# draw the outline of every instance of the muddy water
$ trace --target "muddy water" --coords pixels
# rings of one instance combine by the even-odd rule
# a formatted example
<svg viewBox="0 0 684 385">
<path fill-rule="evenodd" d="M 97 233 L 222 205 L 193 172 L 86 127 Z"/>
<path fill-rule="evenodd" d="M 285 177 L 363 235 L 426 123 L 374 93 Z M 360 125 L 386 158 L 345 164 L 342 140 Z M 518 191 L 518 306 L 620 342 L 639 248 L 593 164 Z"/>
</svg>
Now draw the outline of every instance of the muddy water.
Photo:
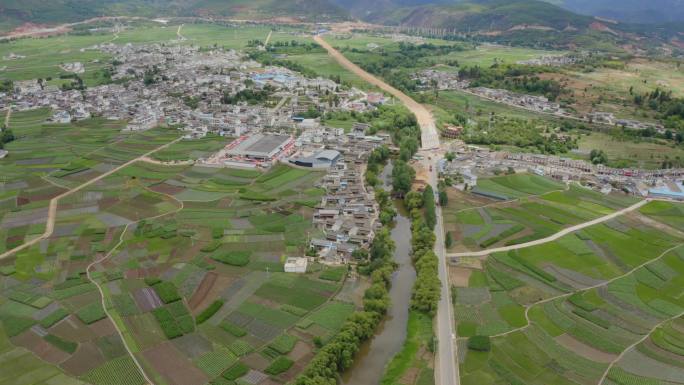
<svg viewBox="0 0 684 385">
<path fill-rule="evenodd" d="M 391 306 L 385 319 L 379 327 L 378 331 L 373 339 L 363 344 L 355 359 L 353 366 L 342 375 L 342 385 L 376 385 L 380 383 L 385 367 L 395 354 L 399 352 L 403 345 L 406 335 L 411 292 L 416 276 L 409 253 L 411 235 L 410 222 L 400 201 L 394 205 L 398 212 L 391 234 L 396 246 L 394 257 L 395 262 L 399 265 L 392 279 L 392 284 L 389 294 L 391 301 Z M 387 190 L 392 189 L 388 185 L 388 177 L 391 173 L 392 166 L 388 164 L 381 176 Z"/>
</svg>

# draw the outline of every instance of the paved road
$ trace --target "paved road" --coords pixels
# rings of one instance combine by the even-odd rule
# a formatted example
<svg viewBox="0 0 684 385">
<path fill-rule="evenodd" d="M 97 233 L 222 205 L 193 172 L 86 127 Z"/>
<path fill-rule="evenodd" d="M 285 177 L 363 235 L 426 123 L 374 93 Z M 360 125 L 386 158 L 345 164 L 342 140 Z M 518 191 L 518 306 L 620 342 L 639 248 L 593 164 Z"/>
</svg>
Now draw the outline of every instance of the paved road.
<svg viewBox="0 0 684 385">
<path fill-rule="evenodd" d="M 439 136 L 432 115 L 428 109 L 402 92 L 367 72 L 349 60 L 336 50 L 320 36 L 318 35 L 313 37 L 317 43 L 327 50 L 329 54 L 341 65 L 361 78 L 365 81 L 387 92 L 398 99 L 410 110 L 414 113 L 421 128 L 421 139 L 423 149 L 433 149 L 439 147 Z"/>
<path fill-rule="evenodd" d="M 54 230 L 58 205 L 60 200 L 93 184 L 103 179 L 136 162 L 143 160 L 152 154 L 169 146 L 181 140 L 181 137 L 171 142 L 156 148 L 111 170 L 104 173 L 51 199 L 49 204 L 47 221 L 45 230 L 43 234 L 10 250 L 0 254 L 0 260 L 8 257 L 20 251 L 32 246 L 49 237 L 53 234 Z"/>
<path fill-rule="evenodd" d="M 451 296 L 447 270 L 446 253 L 444 245 L 444 232 L 441 208 L 438 207 L 436 211 L 438 222 L 435 229 L 436 237 L 435 251 L 440 261 L 439 266 L 439 277 L 442 285 L 441 298 L 437 314 L 437 336 L 439 341 L 435 371 L 435 379 L 436 385 L 460 385 L 459 368 L 455 358 L 457 358 L 452 310 L 450 300 Z M 423 151 L 427 152 L 425 159 L 429 158 L 429 151 L 440 147 L 439 137 L 434 120 L 431 113 L 425 107 L 402 92 L 363 70 L 346 58 L 329 44 L 320 36 L 315 36 L 314 40 L 328 51 L 329 55 L 335 59 L 338 63 L 364 80 L 391 94 L 398 99 L 411 111 L 415 114 L 421 129 L 421 139 Z M 429 177 L 429 182 L 437 192 L 437 179 L 436 168 L 433 164 Z M 427 170 L 432 164 L 426 164 Z"/>
<path fill-rule="evenodd" d="M 520 249 L 543 244 L 554 241 L 566 235 L 594 225 L 602 223 L 638 209 L 653 200 L 651 199 L 645 199 L 633 205 L 599 218 L 570 227 L 562 230 L 548 237 L 524 243 L 514 245 L 495 248 L 478 251 L 469 252 L 451 253 L 446 256 L 451 257 L 463 257 L 467 256 L 478 257 L 482 257 L 494 253 Z"/>
</svg>

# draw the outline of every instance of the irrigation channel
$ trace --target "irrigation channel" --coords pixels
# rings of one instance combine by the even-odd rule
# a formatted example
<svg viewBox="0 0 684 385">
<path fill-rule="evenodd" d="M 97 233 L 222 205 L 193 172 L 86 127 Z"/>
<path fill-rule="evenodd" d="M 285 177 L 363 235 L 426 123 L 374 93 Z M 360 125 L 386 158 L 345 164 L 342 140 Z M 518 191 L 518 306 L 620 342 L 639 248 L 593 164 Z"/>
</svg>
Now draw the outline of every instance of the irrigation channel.
<svg viewBox="0 0 684 385">
<path fill-rule="evenodd" d="M 398 213 L 391 231 L 391 237 L 395 243 L 394 261 L 399 265 L 392 278 L 392 284 L 389 294 L 392 303 L 385 319 L 378 328 L 378 333 L 370 340 L 362 345 L 357 355 L 354 363 L 342 376 L 342 385 L 378 385 L 382 378 L 386 366 L 390 361 L 402 348 L 406 338 L 411 292 L 416 277 L 416 273 L 412 264 L 410 253 L 411 243 L 411 223 L 401 201 L 394 204 Z M 380 175 L 386 190 L 391 190 L 391 181 L 392 165 L 388 164 Z"/>
</svg>

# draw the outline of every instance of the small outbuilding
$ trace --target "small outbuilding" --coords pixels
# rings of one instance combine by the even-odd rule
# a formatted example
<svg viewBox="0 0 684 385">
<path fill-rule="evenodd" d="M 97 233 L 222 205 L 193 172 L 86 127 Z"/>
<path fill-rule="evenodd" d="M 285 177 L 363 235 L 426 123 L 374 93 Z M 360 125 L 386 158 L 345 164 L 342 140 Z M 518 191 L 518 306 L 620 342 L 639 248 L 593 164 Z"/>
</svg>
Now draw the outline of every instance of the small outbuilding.
<svg viewBox="0 0 684 385">
<path fill-rule="evenodd" d="M 306 273 L 307 268 L 308 264 L 308 258 L 302 257 L 291 257 L 286 260 L 284 267 L 284 271 L 287 273 Z"/>
</svg>

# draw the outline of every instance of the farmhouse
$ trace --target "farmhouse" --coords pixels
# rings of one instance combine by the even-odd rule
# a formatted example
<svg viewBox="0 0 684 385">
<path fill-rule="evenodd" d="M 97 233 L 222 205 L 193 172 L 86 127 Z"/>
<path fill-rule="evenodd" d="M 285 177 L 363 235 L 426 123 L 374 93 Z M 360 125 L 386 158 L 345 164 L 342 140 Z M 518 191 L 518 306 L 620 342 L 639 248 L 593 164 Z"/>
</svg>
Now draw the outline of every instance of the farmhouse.
<svg viewBox="0 0 684 385">
<path fill-rule="evenodd" d="M 284 271 L 287 273 L 306 273 L 308 263 L 308 259 L 303 257 L 289 257 L 286 261 L 284 265 Z"/>
</svg>

